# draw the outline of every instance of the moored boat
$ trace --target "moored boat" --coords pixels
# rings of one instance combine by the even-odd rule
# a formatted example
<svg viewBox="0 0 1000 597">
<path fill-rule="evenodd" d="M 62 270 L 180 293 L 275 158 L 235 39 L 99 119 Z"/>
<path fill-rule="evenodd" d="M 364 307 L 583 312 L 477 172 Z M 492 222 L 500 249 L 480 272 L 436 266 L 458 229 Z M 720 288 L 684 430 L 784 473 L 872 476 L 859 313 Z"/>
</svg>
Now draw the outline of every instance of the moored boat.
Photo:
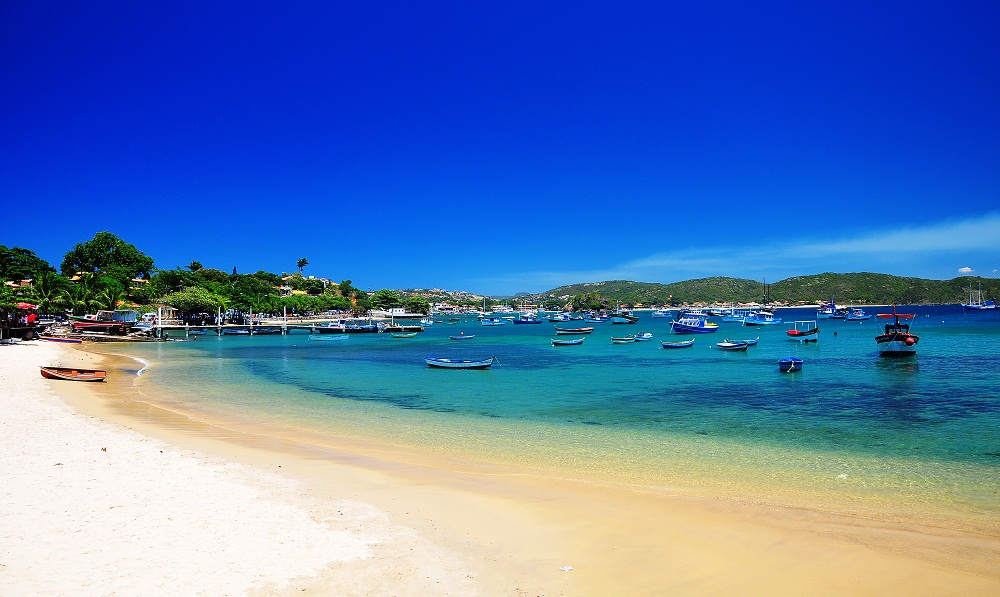
<svg viewBox="0 0 1000 597">
<path fill-rule="evenodd" d="M 726 337 L 725 342 L 740 342 L 745 343 L 749 346 L 756 346 L 759 342 L 760 337 L 758 337 L 751 339 L 735 340 L 731 340 Z"/>
<path fill-rule="evenodd" d="M 884 325 L 884 333 L 876 337 L 878 355 L 890 357 L 895 356 L 909 356 L 916 353 L 916 346 L 919 341 L 919 336 L 910 333 L 910 324 L 901 323 L 900 319 L 913 319 L 915 314 L 898 314 L 894 304 L 892 314 L 878 314 L 879 318 L 893 319 L 893 322 Z"/>
<path fill-rule="evenodd" d="M 707 321 L 708 315 L 701 313 L 686 313 L 677 320 L 670 322 L 673 333 L 678 334 L 692 334 L 716 332 L 719 328 L 718 324 Z"/>
<path fill-rule="evenodd" d="M 727 351 L 740 352 L 748 350 L 749 345 L 747 342 L 741 341 L 725 341 L 716 343 L 716 347 L 723 350 Z"/>
<path fill-rule="evenodd" d="M 556 335 L 584 335 L 592 333 L 595 329 L 592 327 L 568 328 L 562 328 L 556 326 L 554 328 Z"/>
<path fill-rule="evenodd" d="M 851 308 L 845 318 L 848 321 L 862 321 L 869 320 L 873 317 L 871 314 L 867 314 L 863 309 L 859 308 Z"/>
<path fill-rule="evenodd" d="M 642 332 L 635 334 L 635 341 L 647 341 L 652 340 L 653 334 L 649 332 Z"/>
<path fill-rule="evenodd" d="M 619 309 L 610 314 L 610 320 L 612 324 L 633 324 L 637 322 L 638 318 L 633 312 L 626 310 Z"/>
<path fill-rule="evenodd" d="M 321 335 L 317 334 L 309 334 L 309 340 L 314 341 L 345 341 L 350 337 L 344 334 L 338 334 L 334 335 L 330 334 L 325 334 Z"/>
<path fill-rule="evenodd" d="M 784 372 L 793 372 L 801 370 L 803 365 L 802 359 L 794 356 L 788 356 L 778 360 L 779 371 Z"/>
<path fill-rule="evenodd" d="M 496 357 L 493 356 L 487 359 L 473 360 L 452 359 L 436 357 L 426 357 L 425 361 L 428 366 L 437 368 L 460 369 L 485 369 L 490 367 L 494 362 Z"/>
<path fill-rule="evenodd" d="M 629 336 L 621 337 L 612 337 L 611 339 L 613 344 L 618 344 L 635 343 L 636 338 L 633 334 Z"/>
<path fill-rule="evenodd" d="M 696 339 L 694 338 L 688 340 L 682 341 L 661 341 L 661 345 L 663 349 L 685 348 L 692 347 Z"/>
<path fill-rule="evenodd" d="M 94 382 L 104 382 L 108 373 L 104 370 L 54 367 L 44 366 L 40 368 L 41 376 L 50 379 L 56 379 L 73 381 Z"/>
<path fill-rule="evenodd" d="M 552 346 L 561 346 L 580 345 L 584 342 L 585 338 L 581 336 L 580 338 L 570 339 L 551 339 Z"/>
<path fill-rule="evenodd" d="M 996 309 L 996 305 L 993 300 L 982 301 L 982 285 L 980 281 L 979 286 L 978 296 L 974 295 L 972 287 L 970 282 L 969 295 L 969 302 L 961 304 L 965 310 L 991 310 Z"/>
<path fill-rule="evenodd" d="M 486 318 L 484 317 L 480 322 L 482 326 L 499 326 L 506 325 L 506 320 L 500 317 L 492 317 Z"/>
<path fill-rule="evenodd" d="M 455 336 L 449 336 L 450 341 L 451 340 L 466 340 L 475 338 L 474 334 L 469 335 L 465 335 L 464 332 L 459 335 Z"/>
<path fill-rule="evenodd" d="M 822 303 L 816 311 L 816 315 L 817 319 L 845 319 L 845 318 L 849 310 L 841 307 L 837 307 L 832 297 L 828 302 Z"/>
<path fill-rule="evenodd" d="M 790 338 L 802 342 L 817 342 L 819 338 L 818 335 L 820 331 L 815 321 L 796 321 L 788 324 L 789 328 L 785 334 Z"/>
<path fill-rule="evenodd" d="M 745 326 L 755 326 L 776 325 L 782 322 L 781 318 L 776 318 L 773 313 L 766 311 L 759 311 L 745 318 L 743 322 Z"/>
<path fill-rule="evenodd" d="M 657 309 L 652 312 L 652 318 L 673 318 L 673 312 L 669 309 Z"/>
<path fill-rule="evenodd" d="M 413 338 L 418 334 L 415 332 L 395 332 L 391 334 L 392 338 Z"/>
</svg>

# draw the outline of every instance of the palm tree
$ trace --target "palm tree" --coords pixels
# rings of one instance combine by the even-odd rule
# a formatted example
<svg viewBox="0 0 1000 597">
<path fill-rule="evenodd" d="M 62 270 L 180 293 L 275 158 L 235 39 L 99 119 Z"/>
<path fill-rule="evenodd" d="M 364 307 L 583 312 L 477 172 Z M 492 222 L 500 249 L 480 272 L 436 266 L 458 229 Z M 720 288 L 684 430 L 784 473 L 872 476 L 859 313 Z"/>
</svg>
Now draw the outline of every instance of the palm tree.
<svg viewBox="0 0 1000 597">
<path fill-rule="evenodd" d="M 308 260 L 305 258 L 301 258 L 297 260 L 297 264 L 296 264 L 298 268 L 300 273 L 301 273 L 304 267 L 308 265 Z"/>
<path fill-rule="evenodd" d="M 117 285 L 113 285 L 105 288 L 96 295 L 96 300 L 102 308 L 114 311 L 119 303 L 124 301 L 128 296 L 127 290 Z"/>
<path fill-rule="evenodd" d="M 63 293 L 67 285 L 67 279 L 51 271 L 43 271 L 34 282 L 33 293 L 34 299 L 38 304 L 42 313 L 53 313 L 63 305 Z"/>
<path fill-rule="evenodd" d="M 202 263 L 193 259 L 187 267 L 191 272 L 195 272 L 202 269 L 203 267 Z"/>
<path fill-rule="evenodd" d="M 96 277 L 92 274 L 88 273 L 82 275 L 80 280 L 69 288 L 63 290 L 60 299 L 72 310 L 74 314 L 81 315 L 94 308 L 100 307 L 101 303 L 97 299 L 97 290 Z"/>
</svg>

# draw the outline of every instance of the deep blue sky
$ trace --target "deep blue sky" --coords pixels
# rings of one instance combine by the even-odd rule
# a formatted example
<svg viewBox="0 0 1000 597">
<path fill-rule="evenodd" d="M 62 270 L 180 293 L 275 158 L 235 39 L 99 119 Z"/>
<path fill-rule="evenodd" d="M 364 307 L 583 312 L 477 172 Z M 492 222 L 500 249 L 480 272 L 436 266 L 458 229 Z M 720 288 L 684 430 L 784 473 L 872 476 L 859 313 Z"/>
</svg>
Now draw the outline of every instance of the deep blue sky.
<svg viewBox="0 0 1000 597">
<path fill-rule="evenodd" d="M 195 260 L 219 269 L 294 271 L 296 258 L 309 258 L 306 274 L 353 280 L 359 288 L 439 287 L 497 294 L 544 290 L 561 284 L 621 278 L 661 283 L 718 274 L 769 280 L 828 271 L 872 271 L 940 279 L 971 273 L 996 277 L 1000 261 L 1000 10 L 998 2 L 924 3 L 590 3 L 584 2 L 272 3 L 38 3 L 5 1 L 0 6 L 0 199 L 5 215 L 0 244 L 29 247 L 57 267 L 65 251 L 102 230 L 114 231 L 168 269 Z M 34 223 L 9 216 L 27 209 Z"/>
</svg>

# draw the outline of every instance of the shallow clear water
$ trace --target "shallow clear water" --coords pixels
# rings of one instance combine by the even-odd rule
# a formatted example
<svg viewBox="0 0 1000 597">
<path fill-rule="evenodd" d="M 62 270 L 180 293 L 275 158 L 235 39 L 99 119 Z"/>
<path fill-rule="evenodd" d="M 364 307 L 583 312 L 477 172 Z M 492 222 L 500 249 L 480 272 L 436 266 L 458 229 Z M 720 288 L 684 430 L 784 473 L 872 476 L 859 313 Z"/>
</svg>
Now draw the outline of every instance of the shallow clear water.
<svg viewBox="0 0 1000 597">
<path fill-rule="evenodd" d="M 658 340 L 671 338 L 668 321 L 643 312 L 637 325 L 588 324 L 597 328 L 580 346 L 552 347 L 552 324 L 482 327 L 472 318 L 454 326 L 437 324 L 411 339 L 392 338 L 389 334 L 359 334 L 341 342 L 311 342 L 307 335 L 202 337 L 197 342 L 129 345 L 122 352 L 155 363 L 142 382 L 187 400 L 185 407 L 248 419 L 275 427 L 355 434 L 433 450 L 470 455 L 485 462 L 526 464 L 619 482 L 655 487 L 730 485 L 736 493 L 777 487 L 813 494 L 864 496 L 874 500 L 910 500 L 964 512 L 997 513 L 1000 469 L 1000 313 L 967 313 L 957 306 L 905 308 L 916 315 L 911 330 L 921 336 L 917 356 L 898 359 L 876 357 L 874 338 L 882 324 L 876 319 L 861 323 L 820 319 L 820 342 L 805 345 L 786 339 L 783 325 L 752 328 L 722 322 L 720 332 L 698 336 L 692 349 L 663 350 Z M 483 358 L 496 355 L 496 364 L 486 371 L 440 370 L 427 367 L 423 357 Z M 715 349 L 715 341 L 759 336 L 761 343 L 742 354 Z M 805 360 L 802 372 L 779 373 L 776 360 L 789 354 Z M 654 341 L 613 346 L 610 337 L 652 331 Z M 814 318 L 810 309 L 783 309 L 777 313 L 786 322 Z M 477 337 L 460 342 L 447 339 L 463 331 Z"/>
</svg>

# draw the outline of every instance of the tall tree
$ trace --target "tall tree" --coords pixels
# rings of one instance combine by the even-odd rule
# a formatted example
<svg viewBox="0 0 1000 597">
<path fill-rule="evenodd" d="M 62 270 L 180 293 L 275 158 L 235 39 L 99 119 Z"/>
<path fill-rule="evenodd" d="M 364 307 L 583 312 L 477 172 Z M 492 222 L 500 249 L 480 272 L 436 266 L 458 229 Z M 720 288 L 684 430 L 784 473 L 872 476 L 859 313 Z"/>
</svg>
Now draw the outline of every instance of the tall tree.
<svg viewBox="0 0 1000 597">
<path fill-rule="evenodd" d="M 300 273 L 302 272 L 303 268 L 307 266 L 309 262 L 306 258 L 302 258 L 298 259 L 296 264 L 298 268 Z"/>
<path fill-rule="evenodd" d="M 127 288 L 132 278 L 143 276 L 148 277 L 154 269 L 153 259 L 139 251 L 135 246 L 130 244 L 107 231 L 97 233 L 94 238 L 87 242 L 78 244 L 66 254 L 61 265 L 62 274 L 71 276 L 80 271 L 94 273 L 113 278 Z"/>
<path fill-rule="evenodd" d="M 33 279 L 39 277 L 43 271 L 56 271 L 48 263 L 40 258 L 31 250 L 20 247 L 7 247 L 0 244 L 0 280 L 10 280 Z"/>
<path fill-rule="evenodd" d="M 201 262 L 194 260 L 189 263 L 187 267 L 191 272 L 196 272 L 202 269 L 203 267 Z"/>
<path fill-rule="evenodd" d="M 44 271 L 34 281 L 32 292 L 33 300 L 37 302 L 42 313 L 54 313 L 63 306 L 63 302 L 62 297 L 64 292 L 68 287 L 69 283 L 66 278 L 57 274 L 53 271 Z"/>
</svg>

